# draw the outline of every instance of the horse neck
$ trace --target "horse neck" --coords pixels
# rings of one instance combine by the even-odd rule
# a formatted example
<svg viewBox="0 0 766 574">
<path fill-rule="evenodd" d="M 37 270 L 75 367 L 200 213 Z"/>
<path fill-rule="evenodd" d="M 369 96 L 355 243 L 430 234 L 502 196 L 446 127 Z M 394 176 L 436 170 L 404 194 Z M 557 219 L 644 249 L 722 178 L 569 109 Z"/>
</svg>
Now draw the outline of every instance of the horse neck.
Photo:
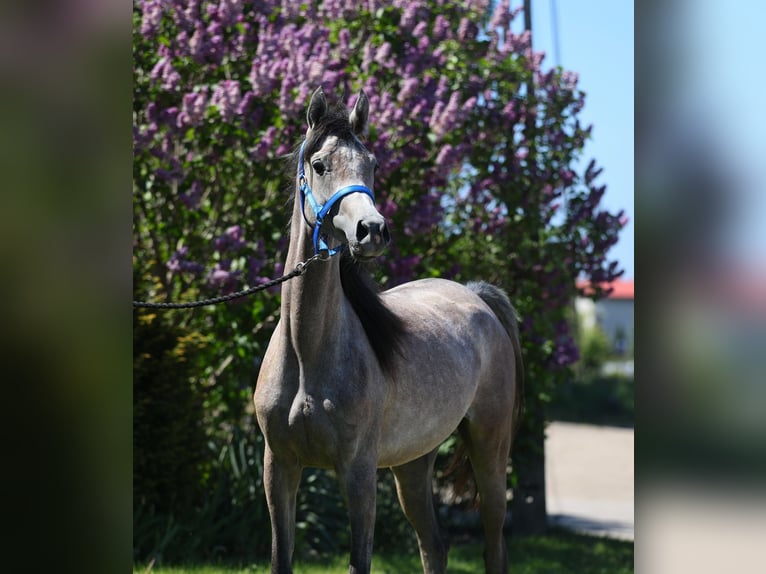
<svg viewBox="0 0 766 574">
<path fill-rule="evenodd" d="M 290 342 L 295 350 L 301 363 L 305 365 L 316 364 L 326 358 L 332 347 L 340 341 L 341 331 L 343 296 L 339 271 L 339 257 L 333 257 L 328 261 L 316 261 L 308 267 L 305 273 L 283 284 L 281 310 L 282 320 L 287 323 Z M 291 224 L 290 243 L 286 259 L 285 269 L 294 269 L 297 264 L 307 260 L 314 255 L 312 231 L 303 219 L 299 197 L 296 193 Z"/>
</svg>

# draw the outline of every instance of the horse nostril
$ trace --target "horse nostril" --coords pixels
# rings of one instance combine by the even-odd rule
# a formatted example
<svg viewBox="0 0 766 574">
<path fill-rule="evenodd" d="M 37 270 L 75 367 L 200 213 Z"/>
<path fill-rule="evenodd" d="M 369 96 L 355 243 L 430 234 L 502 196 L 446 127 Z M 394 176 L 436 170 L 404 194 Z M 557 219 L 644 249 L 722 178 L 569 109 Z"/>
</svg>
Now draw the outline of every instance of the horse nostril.
<svg viewBox="0 0 766 574">
<path fill-rule="evenodd" d="M 361 243 L 364 239 L 369 239 L 369 241 L 375 244 L 383 243 L 386 246 L 390 241 L 390 235 L 386 225 L 375 221 L 361 221 L 357 224 L 356 235 L 357 241 Z"/>
<path fill-rule="evenodd" d="M 390 239 L 390 234 L 388 230 L 387 225 L 384 224 L 382 228 L 382 235 L 384 244 L 387 245 L 390 243 L 391 237 Z"/>
<path fill-rule="evenodd" d="M 357 241 L 361 242 L 369 233 L 369 229 L 367 224 L 360 220 L 357 226 L 356 235 Z"/>
</svg>

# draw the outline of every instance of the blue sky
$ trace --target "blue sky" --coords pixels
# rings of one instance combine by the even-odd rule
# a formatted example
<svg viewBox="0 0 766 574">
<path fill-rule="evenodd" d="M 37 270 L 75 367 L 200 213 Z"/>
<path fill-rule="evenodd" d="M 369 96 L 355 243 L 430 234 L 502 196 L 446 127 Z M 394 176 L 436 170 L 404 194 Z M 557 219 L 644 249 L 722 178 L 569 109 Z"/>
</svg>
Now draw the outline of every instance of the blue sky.
<svg viewBox="0 0 766 574">
<path fill-rule="evenodd" d="M 620 234 L 620 240 L 610 253 L 611 259 L 617 259 L 625 271 L 624 278 L 634 278 L 634 167 L 634 66 L 633 1 L 622 0 L 532 0 L 533 48 L 547 54 L 542 66 L 546 69 L 557 64 L 579 74 L 579 86 L 586 94 L 586 104 L 579 117 L 584 125 L 593 124 L 592 138 L 586 144 L 583 160 L 583 168 L 593 156 L 604 170 L 597 181 L 608 186 L 602 204 L 611 211 L 624 210 L 630 221 Z M 555 62 L 552 19 L 552 5 L 557 7 L 559 61 Z M 513 25 L 523 26 L 523 15 L 519 15 Z M 513 0 L 512 6 L 520 6 L 521 0 Z"/>
</svg>

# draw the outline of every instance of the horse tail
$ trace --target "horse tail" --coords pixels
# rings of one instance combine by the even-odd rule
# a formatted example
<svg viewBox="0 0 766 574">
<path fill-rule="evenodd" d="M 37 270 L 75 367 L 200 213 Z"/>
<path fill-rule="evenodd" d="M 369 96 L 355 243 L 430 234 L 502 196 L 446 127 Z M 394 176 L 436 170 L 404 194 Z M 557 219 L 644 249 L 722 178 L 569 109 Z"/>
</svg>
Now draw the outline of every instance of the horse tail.
<svg viewBox="0 0 766 574">
<path fill-rule="evenodd" d="M 524 372 L 519 332 L 519 317 L 504 290 L 483 281 L 481 282 L 469 282 L 466 286 L 480 297 L 491 309 L 503 326 L 510 338 L 513 348 L 515 364 L 514 399 L 512 417 L 512 437 L 517 433 L 523 409 L 524 395 Z M 453 477 L 453 497 L 460 497 L 473 502 L 474 507 L 477 503 L 477 492 L 472 468 L 467 455 L 467 446 L 466 442 L 470 439 L 461 427 L 458 435 L 459 439 L 444 475 Z"/>
<path fill-rule="evenodd" d="M 490 308 L 504 327 L 513 345 L 515 369 L 513 419 L 512 433 L 515 435 L 520 424 L 524 400 L 524 370 L 519 331 L 519 324 L 520 318 L 505 291 L 498 287 L 483 281 L 469 282 L 466 286 L 480 297 Z"/>
</svg>

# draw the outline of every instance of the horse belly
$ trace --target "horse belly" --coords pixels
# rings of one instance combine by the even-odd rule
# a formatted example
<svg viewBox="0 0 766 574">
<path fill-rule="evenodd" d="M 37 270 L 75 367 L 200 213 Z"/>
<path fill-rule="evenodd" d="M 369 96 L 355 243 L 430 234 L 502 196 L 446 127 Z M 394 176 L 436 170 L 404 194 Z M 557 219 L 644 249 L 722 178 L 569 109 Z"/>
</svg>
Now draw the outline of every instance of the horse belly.
<svg viewBox="0 0 766 574">
<path fill-rule="evenodd" d="M 420 425 L 420 418 L 415 418 L 406 423 L 396 425 L 396 430 L 381 437 L 381 444 L 379 448 L 378 467 L 383 468 L 398 466 L 418 458 L 430 452 L 444 442 L 458 426 L 463 418 L 463 414 L 457 416 L 447 417 L 441 420 L 439 425 L 424 430 Z"/>
<path fill-rule="evenodd" d="M 459 367 L 446 361 L 442 363 L 444 370 L 434 369 L 430 372 L 413 373 L 407 380 L 397 380 L 396 396 L 401 398 L 387 410 L 384 418 L 379 449 L 379 467 L 396 466 L 413 460 L 429 452 L 440 445 L 457 428 L 469 409 L 476 390 L 476 380 L 463 365 Z M 451 376 L 446 376 L 447 371 Z"/>
<path fill-rule="evenodd" d="M 490 364 L 500 359 L 494 351 L 497 337 L 503 337 L 498 320 L 474 293 L 456 283 L 438 279 L 426 279 L 402 285 L 385 293 L 387 303 L 406 321 L 408 334 L 405 356 L 397 367 L 396 377 L 392 384 L 392 400 L 385 412 L 380 452 L 380 466 L 396 466 L 428 453 L 448 438 L 470 411 L 479 388 L 488 384 Z"/>
</svg>

